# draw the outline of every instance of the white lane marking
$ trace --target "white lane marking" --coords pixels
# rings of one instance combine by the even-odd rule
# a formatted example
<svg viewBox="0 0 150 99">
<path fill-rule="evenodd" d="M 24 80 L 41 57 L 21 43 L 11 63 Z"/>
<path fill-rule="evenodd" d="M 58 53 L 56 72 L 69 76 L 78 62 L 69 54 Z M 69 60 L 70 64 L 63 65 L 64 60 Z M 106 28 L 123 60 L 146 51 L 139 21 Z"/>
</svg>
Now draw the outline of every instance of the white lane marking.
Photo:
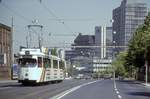
<svg viewBox="0 0 150 99">
<path fill-rule="evenodd" d="M 117 95 L 119 99 L 122 99 L 122 96 L 120 95 L 118 90 L 116 86 L 116 81 L 114 81 L 114 88 L 116 92 L 118 95 Z"/>
<path fill-rule="evenodd" d="M 119 97 L 117 98 L 122 99 L 122 96 L 120 95 L 117 96 Z"/>
<path fill-rule="evenodd" d="M 13 87 L 1 87 L 0 90 L 11 88 Z"/>
<path fill-rule="evenodd" d="M 95 81 L 83 84 L 70 89 L 59 94 L 51 98 L 48 99 L 60 99 L 67 95 L 68 94 L 69 94 L 75 91 L 84 86 L 94 83 L 99 81 L 100 80 L 96 81 Z"/>
<path fill-rule="evenodd" d="M 116 91 L 117 94 L 119 94 L 119 91 Z"/>
<path fill-rule="evenodd" d="M 75 87 L 71 89 L 64 92 L 58 96 L 51 98 L 49 99 L 60 99 L 67 95 L 68 94 L 80 88 L 82 86 L 79 86 Z"/>
<path fill-rule="evenodd" d="M 116 85 L 116 81 L 114 79 L 114 88 L 117 89 Z"/>
</svg>

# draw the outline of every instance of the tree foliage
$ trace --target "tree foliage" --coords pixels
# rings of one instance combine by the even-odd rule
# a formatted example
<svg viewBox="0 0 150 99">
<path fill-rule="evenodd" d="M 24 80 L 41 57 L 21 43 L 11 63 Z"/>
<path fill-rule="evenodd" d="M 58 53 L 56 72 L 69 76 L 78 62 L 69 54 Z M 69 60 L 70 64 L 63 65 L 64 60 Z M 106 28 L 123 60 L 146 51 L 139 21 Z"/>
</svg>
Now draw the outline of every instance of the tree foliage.
<svg viewBox="0 0 150 99">
<path fill-rule="evenodd" d="M 57 49 L 55 48 L 53 49 L 51 49 L 51 55 L 53 55 L 57 56 L 58 54 L 57 53 Z"/>
<path fill-rule="evenodd" d="M 113 69 L 114 69 L 117 76 L 125 76 L 126 74 L 126 72 L 125 65 L 124 65 L 126 61 L 126 58 L 125 60 L 127 53 L 126 52 L 122 52 L 118 54 L 116 59 L 117 60 L 113 61 L 112 66 L 113 64 Z"/>
</svg>

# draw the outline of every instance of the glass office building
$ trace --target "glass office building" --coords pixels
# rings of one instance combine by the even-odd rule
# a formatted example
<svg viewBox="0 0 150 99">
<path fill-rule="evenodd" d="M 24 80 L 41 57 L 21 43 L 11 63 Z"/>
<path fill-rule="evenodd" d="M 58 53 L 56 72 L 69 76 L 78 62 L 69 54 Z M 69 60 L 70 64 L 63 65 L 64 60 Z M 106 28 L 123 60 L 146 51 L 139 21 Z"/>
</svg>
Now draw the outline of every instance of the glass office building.
<svg viewBox="0 0 150 99">
<path fill-rule="evenodd" d="M 147 9 L 147 4 L 143 1 L 145 0 L 123 0 L 120 6 L 120 7 L 117 8 L 113 10 L 113 34 L 114 32 L 113 36 L 113 40 L 117 46 L 121 46 L 123 47 L 119 47 L 115 49 L 119 51 L 126 50 L 126 47 L 124 46 L 127 46 L 129 41 L 131 38 L 133 34 L 139 26 L 143 24 L 144 22 L 144 20 L 147 15 L 148 10 Z"/>
</svg>

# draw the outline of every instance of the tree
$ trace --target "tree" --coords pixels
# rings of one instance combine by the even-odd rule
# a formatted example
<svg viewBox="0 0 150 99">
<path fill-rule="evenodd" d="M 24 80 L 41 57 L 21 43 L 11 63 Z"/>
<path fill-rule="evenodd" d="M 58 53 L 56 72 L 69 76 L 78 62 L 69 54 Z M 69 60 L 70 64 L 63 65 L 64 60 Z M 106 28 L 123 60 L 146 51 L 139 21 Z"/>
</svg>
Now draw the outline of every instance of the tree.
<svg viewBox="0 0 150 99">
<path fill-rule="evenodd" d="M 126 52 L 122 52 L 118 54 L 116 59 L 117 60 L 113 61 L 112 66 L 113 64 L 113 69 L 114 69 L 117 76 L 125 76 L 126 75 L 125 62 L 127 60 L 125 60 L 127 53 Z"/>
<path fill-rule="evenodd" d="M 126 68 L 127 66 L 129 71 L 132 65 L 134 68 L 138 68 L 140 71 L 140 67 L 141 69 L 145 64 L 147 60 L 149 65 L 150 63 L 150 13 L 149 13 L 145 20 L 143 25 L 139 26 L 139 29 L 138 27 L 135 33 L 134 33 L 132 38 L 131 39 L 129 43 L 129 47 L 126 58 Z"/>
<path fill-rule="evenodd" d="M 133 36 L 129 43 L 129 48 L 127 58 L 127 62 L 129 65 L 133 65 L 140 68 L 140 67 L 144 65 L 145 61 L 145 60 L 149 60 L 150 58 L 149 54 L 150 52 L 149 48 L 150 50 L 150 13 L 149 13 L 145 20 L 143 25 L 139 27 L 133 35 Z"/>
<path fill-rule="evenodd" d="M 51 50 L 51 54 L 57 56 L 57 49 L 55 48 Z"/>
</svg>

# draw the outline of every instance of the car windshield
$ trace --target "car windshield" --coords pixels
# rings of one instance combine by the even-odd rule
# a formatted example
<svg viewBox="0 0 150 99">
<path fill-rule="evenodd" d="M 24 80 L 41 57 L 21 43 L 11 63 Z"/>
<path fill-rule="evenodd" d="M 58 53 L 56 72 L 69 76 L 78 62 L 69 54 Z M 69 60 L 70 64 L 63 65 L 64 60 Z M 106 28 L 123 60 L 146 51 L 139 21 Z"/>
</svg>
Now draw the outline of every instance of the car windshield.
<svg viewBox="0 0 150 99">
<path fill-rule="evenodd" d="M 36 59 L 30 58 L 21 58 L 20 60 L 19 58 L 19 63 L 21 67 L 34 67 L 38 64 L 37 63 Z"/>
</svg>

